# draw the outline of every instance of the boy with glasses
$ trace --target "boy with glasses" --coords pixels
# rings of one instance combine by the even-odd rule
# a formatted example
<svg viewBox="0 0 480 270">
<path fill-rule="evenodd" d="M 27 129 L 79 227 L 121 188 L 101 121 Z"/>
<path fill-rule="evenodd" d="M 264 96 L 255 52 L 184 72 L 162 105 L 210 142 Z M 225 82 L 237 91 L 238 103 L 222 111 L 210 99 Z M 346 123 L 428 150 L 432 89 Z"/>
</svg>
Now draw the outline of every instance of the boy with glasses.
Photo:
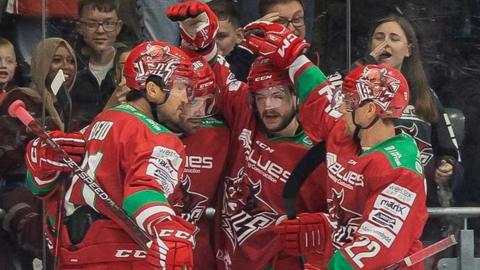
<svg viewBox="0 0 480 270">
<path fill-rule="evenodd" d="M 118 18 L 119 3 L 118 0 L 79 0 L 79 17 L 77 23 L 77 30 L 81 38 L 82 45 L 77 47 L 77 51 L 79 62 L 79 72 L 77 82 L 71 93 L 73 102 L 83 113 L 80 114 L 81 122 L 87 124 L 101 111 L 115 88 L 115 69 L 114 65 L 117 54 L 117 48 L 121 45 L 115 42 L 122 28 L 123 21 Z"/>
</svg>

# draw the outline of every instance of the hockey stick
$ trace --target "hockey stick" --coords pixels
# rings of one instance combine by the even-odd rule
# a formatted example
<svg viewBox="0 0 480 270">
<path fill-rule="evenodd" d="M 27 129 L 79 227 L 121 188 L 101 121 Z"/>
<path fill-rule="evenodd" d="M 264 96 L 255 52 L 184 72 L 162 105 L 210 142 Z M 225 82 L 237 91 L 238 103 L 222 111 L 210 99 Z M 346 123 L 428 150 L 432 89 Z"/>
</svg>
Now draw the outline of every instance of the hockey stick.
<svg viewBox="0 0 480 270">
<path fill-rule="evenodd" d="M 64 126 L 64 131 L 69 133 L 70 129 L 70 123 L 72 111 L 72 101 L 69 92 L 65 86 L 65 78 L 63 70 L 59 69 L 52 81 L 50 88 L 55 96 L 57 97 L 58 103 L 60 105 Z M 53 269 L 57 269 L 58 258 L 59 254 L 59 246 L 60 236 L 62 233 L 62 227 L 61 225 L 64 219 L 64 217 L 62 209 L 64 204 L 65 194 L 65 179 L 61 179 L 60 189 L 60 199 L 57 204 L 56 230 L 57 230 L 55 241 L 55 248 L 53 265 Z M 62 173 L 60 177 L 64 178 L 68 176 Z M 41 205 L 45 207 L 45 206 L 44 200 Z M 46 213 L 46 209 L 44 207 L 43 213 Z M 41 123 L 45 126 L 45 122 Z M 46 215 L 43 217 L 46 218 Z"/>
<path fill-rule="evenodd" d="M 303 185 L 307 178 L 313 171 L 316 168 L 326 159 L 326 147 L 324 141 L 318 144 L 313 146 L 303 157 L 297 165 L 293 170 L 291 174 L 284 187 L 283 194 L 282 195 L 285 207 L 285 211 L 288 219 L 296 219 L 296 213 L 295 204 L 297 195 L 302 185 Z M 305 260 L 303 256 L 298 256 L 299 264 L 302 270 L 304 269 Z"/>
<path fill-rule="evenodd" d="M 427 247 L 422 249 L 403 259 L 384 268 L 384 270 L 393 270 L 397 269 L 402 266 L 406 266 L 408 267 L 418 263 L 444 250 L 458 243 L 454 235 L 451 235 Z"/>
<path fill-rule="evenodd" d="M 70 157 L 48 134 L 42 127 L 42 125 L 30 115 L 28 111 L 25 110 L 25 104 L 20 100 L 16 100 L 9 106 L 8 111 L 9 115 L 15 118 L 17 118 L 35 134 L 45 140 L 56 152 L 56 154 L 60 155 L 67 166 L 72 169 L 73 173 L 78 176 L 80 180 L 94 192 L 101 201 L 103 201 L 108 208 L 122 223 L 123 227 L 135 241 L 139 245 L 146 251 L 151 241 L 146 233 L 138 227 L 136 223 L 121 209 L 99 185 L 99 184 L 74 161 Z"/>
</svg>

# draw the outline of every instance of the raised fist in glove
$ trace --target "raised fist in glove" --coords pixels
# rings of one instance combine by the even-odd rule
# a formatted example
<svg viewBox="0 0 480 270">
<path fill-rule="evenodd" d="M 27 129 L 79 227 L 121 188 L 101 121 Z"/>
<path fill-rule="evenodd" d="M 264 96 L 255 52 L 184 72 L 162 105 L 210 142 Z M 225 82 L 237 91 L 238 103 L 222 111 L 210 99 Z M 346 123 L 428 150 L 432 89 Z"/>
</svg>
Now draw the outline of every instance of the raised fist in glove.
<svg viewBox="0 0 480 270">
<path fill-rule="evenodd" d="M 331 247 L 331 236 L 332 230 L 325 215 L 321 213 L 301 213 L 296 219 L 286 220 L 275 226 L 274 231 L 280 236 L 283 248 L 286 253 L 296 256 L 298 256 L 314 250 L 321 253 L 325 252 L 327 248 Z"/>
<path fill-rule="evenodd" d="M 165 220 L 155 224 L 153 229 L 156 236 L 153 241 L 147 253 L 146 261 L 151 265 L 158 269 L 165 270 L 189 270 L 193 269 L 193 259 L 194 235 L 196 227 L 190 223 L 176 216 L 172 216 L 169 220 Z"/>
<path fill-rule="evenodd" d="M 28 170 L 35 176 L 42 179 L 52 176 L 58 171 L 70 171 L 71 169 L 64 163 L 62 158 L 53 147 L 48 144 L 43 138 L 38 138 L 29 142 L 26 148 L 26 152 L 25 157 Z M 49 135 L 76 163 L 81 163 L 85 152 L 85 141 L 82 134 L 78 132 L 72 133 L 65 133 L 62 131 L 54 131 L 49 133 Z"/>
<path fill-rule="evenodd" d="M 292 64 L 297 57 L 305 53 L 309 46 L 309 45 L 306 41 L 290 32 L 287 28 L 280 24 L 262 21 L 256 21 L 249 24 L 244 28 L 246 38 L 244 46 L 245 45 L 256 54 L 268 57 L 278 68 L 283 69 L 288 68 L 288 66 Z"/>
<path fill-rule="evenodd" d="M 210 9 L 208 5 L 199 1 L 191 1 L 187 2 L 181 2 L 167 8 L 166 13 L 167 17 L 171 20 L 180 22 L 180 32 L 183 43 L 189 48 L 197 51 L 201 50 L 208 49 L 210 45 L 215 46 L 215 37 L 219 28 L 218 19 L 214 12 Z"/>
</svg>

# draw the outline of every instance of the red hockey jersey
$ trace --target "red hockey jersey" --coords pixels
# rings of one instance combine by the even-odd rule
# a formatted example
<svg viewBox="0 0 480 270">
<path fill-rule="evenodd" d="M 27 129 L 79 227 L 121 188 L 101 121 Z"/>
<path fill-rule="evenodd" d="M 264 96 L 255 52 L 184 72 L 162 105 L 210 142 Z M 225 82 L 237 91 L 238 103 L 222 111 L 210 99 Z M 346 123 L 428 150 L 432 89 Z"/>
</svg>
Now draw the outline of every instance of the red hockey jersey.
<svg viewBox="0 0 480 270">
<path fill-rule="evenodd" d="M 309 148 L 313 146 L 309 137 L 302 131 L 291 137 L 270 137 L 256 117 L 249 103 L 249 94 L 246 85 L 236 80 L 233 75 L 229 73 L 228 66 L 221 58 L 214 67 L 217 79 L 222 80 L 216 83 L 223 89 L 220 98 L 222 113 L 231 130 L 229 161 L 221 193 L 220 219 L 216 230 L 218 269 L 248 270 L 258 270 L 273 267 L 277 269 L 298 269 L 298 259 L 282 252 L 279 239 L 273 231 L 274 225 L 285 218 L 284 204 L 282 198 L 283 188 L 293 169 Z M 300 191 L 297 208 L 298 212 L 317 211 L 326 211 L 324 188 L 325 171 L 322 167 L 313 172 Z"/>
<path fill-rule="evenodd" d="M 180 185 L 176 188 L 174 194 L 169 197 L 172 206 L 176 213 L 186 220 L 196 225 L 200 229 L 195 236 L 196 246 L 194 250 L 194 261 L 195 269 L 202 270 L 210 270 L 215 269 L 216 264 L 212 242 L 213 220 L 208 219 L 205 212 L 208 207 L 215 207 L 216 198 L 219 185 L 223 176 L 223 172 L 226 165 L 229 142 L 229 128 L 220 120 L 214 117 L 210 117 L 202 120 L 202 125 L 195 134 L 190 135 L 180 138 L 185 145 L 186 157 L 185 168 L 183 178 Z"/>
<path fill-rule="evenodd" d="M 87 143 L 87 149 L 82 167 L 85 171 L 95 178 L 98 183 L 117 205 L 122 206 L 126 213 L 134 219 L 139 227 L 152 235 L 152 225 L 162 216 L 175 213 L 170 207 L 166 198 L 172 193 L 183 172 L 185 156 L 184 146 L 177 136 L 130 105 L 124 104 L 99 114 L 83 133 Z M 98 220 L 92 224 L 82 241 L 74 246 L 70 241 L 66 228 L 62 229 L 60 252 L 60 265 L 68 265 L 122 261 L 141 260 L 145 259 L 145 254 L 122 228 L 121 223 L 81 180 L 74 176 L 69 184 L 65 197 L 64 209 L 67 219 L 80 206 L 88 206 L 107 218 Z M 48 183 L 40 179 L 29 177 L 30 184 L 38 195 L 59 191 Z M 55 226 L 55 222 L 51 221 L 49 226 Z"/>
<path fill-rule="evenodd" d="M 395 136 L 378 144 L 367 150 L 362 151 L 351 137 L 345 135 L 345 125 L 341 114 L 331 106 L 331 100 L 335 99 L 334 90 L 322 72 L 302 56 L 290 67 L 290 74 L 295 83 L 298 95 L 302 104 L 300 110 L 300 118 L 306 132 L 317 140 L 327 140 L 327 152 L 328 188 L 327 192 L 328 212 L 334 231 L 331 237 L 333 246 L 338 249 L 329 262 L 328 269 L 381 269 L 390 264 L 398 261 L 421 247 L 420 239 L 427 217 L 425 181 L 422 171 L 419 151 L 412 136 L 400 132 Z M 415 269 L 423 269 L 418 264 Z"/>
</svg>

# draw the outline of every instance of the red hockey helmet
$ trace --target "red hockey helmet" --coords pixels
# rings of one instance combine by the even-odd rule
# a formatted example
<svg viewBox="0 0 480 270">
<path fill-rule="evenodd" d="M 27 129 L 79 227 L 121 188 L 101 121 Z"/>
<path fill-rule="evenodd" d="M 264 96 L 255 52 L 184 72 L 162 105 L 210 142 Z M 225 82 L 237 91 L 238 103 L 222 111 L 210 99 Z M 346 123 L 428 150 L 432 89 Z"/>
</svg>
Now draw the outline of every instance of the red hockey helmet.
<svg viewBox="0 0 480 270">
<path fill-rule="evenodd" d="M 282 103 L 287 99 L 283 98 L 291 93 L 292 85 L 287 70 L 281 70 L 275 67 L 268 58 L 258 56 L 251 66 L 247 81 L 253 100 L 257 105 L 261 103 L 268 108 L 273 108 L 280 107 Z M 269 101 L 267 105 L 267 100 Z"/>
<path fill-rule="evenodd" d="M 277 68 L 272 63 L 268 58 L 262 57 L 257 57 L 255 61 L 252 64 L 248 76 L 247 80 L 250 91 L 255 92 L 261 91 L 270 88 L 278 86 L 288 86 L 288 87 L 292 85 L 287 70 L 281 70 Z"/>
<path fill-rule="evenodd" d="M 391 67 L 376 65 L 368 65 L 366 66 L 359 66 L 353 69 L 345 78 L 342 86 L 342 90 L 344 95 L 347 110 L 352 111 L 357 108 L 365 101 L 369 100 L 374 102 L 379 109 L 379 118 L 399 118 L 409 101 L 409 89 L 408 84 L 401 72 Z"/>
<path fill-rule="evenodd" d="M 208 62 L 201 55 L 196 57 L 192 57 L 193 75 L 193 79 L 195 80 L 195 84 L 192 96 L 187 104 L 185 105 L 184 112 L 188 117 L 203 118 L 208 117 L 216 113 L 215 101 L 218 90 L 215 79 L 215 75 Z"/>
<path fill-rule="evenodd" d="M 192 79 L 193 72 L 191 58 L 180 49 L 172 45 L 165 42 L 155 41 L 148 41 L 140 44 L 133 49 L 127 59 L 124 66 L 124 75 L 126 79 L 126 85 L 133 90 L 143 90 L 147 79 L 152 75 L 158 75 L 162 80 L 164 85 L 162 85 L 164 91 L 171 91 L 174 81 L 179 80 L 185 81 L 190 86 L 194 85 Z"/>
</svg>

